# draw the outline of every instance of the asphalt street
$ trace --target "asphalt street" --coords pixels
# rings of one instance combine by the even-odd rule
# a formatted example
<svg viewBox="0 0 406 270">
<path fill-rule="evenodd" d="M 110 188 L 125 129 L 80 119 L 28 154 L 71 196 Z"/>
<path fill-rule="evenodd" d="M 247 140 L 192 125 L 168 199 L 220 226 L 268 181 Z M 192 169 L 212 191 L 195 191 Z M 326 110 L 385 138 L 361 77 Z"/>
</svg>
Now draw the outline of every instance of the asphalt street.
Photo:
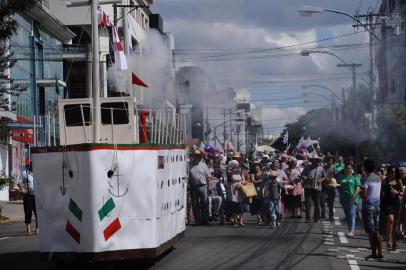
<svg viewBox="0 0 406 270">
<path fill-rule="evenodd" d="M 343 216 L 341 208 L 336 208 L 336 222 L 307 223 L 303 220 L 285 218 L 279 230 L 273 230 L 269 227 L 256 225 L 254 219 L 247 215 L 245 227 L 233 227 L 229 225 L 222 226 L 214 224 L 207 227 L 199 227 L 187 226 L 186 236 L 176 244 L 175 248 L 163 256 L 156 263 L 138 261 L 124 263 L 87 265 L 86 268 L 127 269 L 203 269 L 207 270 L 214 269 L 342 269 L 406 269 L 406 243 L 400 243 L 400 249 L 396 251 L 384 251 L 385 259 L 381 261 L 372 260 L 368 261 L 363 258 L 370 254 L 367 237 L 361 229 L 357 229 L 355 237 L 350 239 L 345 237 L 346 228 L 340 220 Z M 24 236 L 24 224 L 17 223 L 9 225 L 0 225 L 0 264 L 2 269 L 59 269 L 61 265 L 40 262 L 38 248 L 38 236 Z M 67 269 L 76 268 L 73 264 Z"/>
</svg>

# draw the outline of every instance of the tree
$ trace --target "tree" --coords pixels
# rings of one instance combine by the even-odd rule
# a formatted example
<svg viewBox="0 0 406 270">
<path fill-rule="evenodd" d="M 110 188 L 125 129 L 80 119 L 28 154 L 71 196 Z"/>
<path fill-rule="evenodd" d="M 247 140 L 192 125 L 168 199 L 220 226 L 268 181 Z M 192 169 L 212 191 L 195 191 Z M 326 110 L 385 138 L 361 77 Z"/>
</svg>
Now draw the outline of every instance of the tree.
<svg viewBox="0 0 406 270">
<path fill-rule="evenodd" d="M 388 105 L 380 110 L 378 114 L 377 120 L 378 130 L 377 136 L 377 140 L 383 147 L 383 155 L 386 160 L 396 160 L 404 158 L 404 150 L 406 146 L 406 106 L 402 106 Z"/>
<path fill-rule="evenodd" d="M 19 96 L 22 92 L 26 90 L 26 87 L 14 84 L 12 79 L 9 74 L 9 70 L 15 65 L 17 61 L 13 56 L 13 53 L 10 49 L 9 40 L 13 34 L 15 34 L 18 27 L 18 22 L 12 17 L 15 13 L 27 10 L 37 4 L 40 0 L 12 0 L 8 1 L 3 1 L 0 5 L 0 110 L 7 111 L 14 111 L 14 104 L 10 104 L 10 96 Z M 6 125 L 10 120 L 4 117 L 0 119 L 0 128 L 4 129 Z"/>
</svg>

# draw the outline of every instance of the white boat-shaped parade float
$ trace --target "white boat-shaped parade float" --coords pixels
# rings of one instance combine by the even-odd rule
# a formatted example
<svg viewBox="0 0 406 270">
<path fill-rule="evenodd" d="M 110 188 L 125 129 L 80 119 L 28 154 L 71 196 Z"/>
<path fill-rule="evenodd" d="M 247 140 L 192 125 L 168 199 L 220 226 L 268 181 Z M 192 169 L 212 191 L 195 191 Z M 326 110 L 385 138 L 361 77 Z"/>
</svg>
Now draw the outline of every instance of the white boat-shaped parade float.
<svg viewBox="0 0 406 270">
<path fill-rule="evenodd" d="M 181 115 L 168 114 L 165 110 L 139 111 L 134 97 L 100 97 L 99 85 L 98 33 L 96 11 L 98 1 L 92 0 L 93 58 L 92 98 L 72 99 L 60 99 L 59 104 L 59 124 L 60 146 L 32 148 L 32 156 L 35 179 L 35 187 L 40 233 L 40 252 L 42 260 L 83 261 L 103 261 L 148 258 L 155 258 L 173 246 L 175 241 L 182 236 L 185 230 L 187 171 L 187 152 L 184 144 L 185 138 L 185 118 Z"/>
</svg>

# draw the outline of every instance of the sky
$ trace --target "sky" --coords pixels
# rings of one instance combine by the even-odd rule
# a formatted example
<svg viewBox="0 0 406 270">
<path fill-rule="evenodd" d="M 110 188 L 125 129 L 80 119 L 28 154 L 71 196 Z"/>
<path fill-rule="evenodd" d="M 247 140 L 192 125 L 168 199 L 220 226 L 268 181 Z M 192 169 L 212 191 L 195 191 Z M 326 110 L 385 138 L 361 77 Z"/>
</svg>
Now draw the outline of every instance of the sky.
<svg viewBox="0 0 406 270">
<path fill-rule="evenodd" d="M 304 85 L 315 84 L 324 86 L 333 90 L 338 96 L 342 96 L 342 89 L 351 86 L 351 73 L 348 69 L 335 67 L 340 61 L 330 55 L 322 54 L 300 55 L 301 50 L 319 48 L 332 52 L 348 63 L 361 63 L 362 67 L 357 70 L 358 82 L 368 81 L 369 53 L 369 37 L 363 28 L 352 28 L 352 20 L 346 16 L 329 13 L 316 14 L 310 17 L 303 17 L 296 11 L 304 5 L 321 7 L 343 11 L 353 15 L 357 13 L 363 14 L 370 10 L 378 10 L 381 1 L 377 0 L 309 0 L 305 1 L 292 0 L 155 0 L 152 10 L 156 13 L 160 13 L 164 21 L 164 31 L 174 34 L 177 59 L 177 66 L 194 65 L 202 67 L 219 87 L 232 87 L 236 89 L 243 89 L 243 93 L 249 93 L 250 99 L 260 113 L 266 132 L 275 133 L 280 132 L 286 123 L 295 121 L 297 117 L 312 108 L 331 107 L 331 94 L 319 87 L 313 87 L 303 90 Z M 307 98 L 303 97 L 303 91 L 311 93 Z M 306 104 L 303 99 L 309 100 Z"/>
</svg>

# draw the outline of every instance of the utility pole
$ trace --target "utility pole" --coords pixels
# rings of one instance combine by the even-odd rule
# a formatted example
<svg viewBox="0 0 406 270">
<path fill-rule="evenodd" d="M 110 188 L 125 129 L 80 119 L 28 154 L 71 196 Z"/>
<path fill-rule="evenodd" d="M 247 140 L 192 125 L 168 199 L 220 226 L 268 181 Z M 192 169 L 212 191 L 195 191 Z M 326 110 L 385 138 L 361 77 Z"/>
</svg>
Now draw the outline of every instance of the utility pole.
<svg viewBox="0 0 406 270">
<path fill-rule="evenodd" d="M 226 139 L 227 141 L 226 126 L 226 109 L 223 109 L 223 147 L 225 150 Z"/>
<path fill-rule="evenodd" d="M 209 144 L 210 144 L 210 136 L 211 130 L 210 128 L 209 117 L 208 104 L 206 104 L 205 113 L 206 117 L 205 122 L 205 135 L 206 143 Z"/>
<path fill-rule="evenodd" d="M 375 16 L 377 20 L 382 14 L 375 14 L 370 11 L 365 15 L 357 15 L 358 20 L 356 24 L 353 25 L 353 27 L 357 27 L 362 26 L 367 29 L 370 35 L 369 38 L 369 50 L 370 61 L 369 66 L 370 64 L 369 71 L 369 88 L 371 92 L 372 96 L 372 108 L 371 112 L 372 120 L 372 128 L 376 128 L 377 104 L 377 89 L 375 88 L 374 67 L 374 38 L 381 42 L 385 39 L 380 40 L 373 32 L 376 25 L 381 24 L 373 21 Z M 366 22 L 361 26 L 359 19 L 362 17 L 366 18 Z M 382 23 L 382 27 L 384 30 L 384 23 Z"/>
<path fill-rule="evenodd" d="M 357 86 L 356 79 L 356 68 L 360 67 L 363 65 L 361 64 L 352 63 L 350 64 L 337 64 L 337 67 L 343 67 L 350 68 L 352 72 L 353 89 L 352 89 L 354 94 L 355 94 Z"/>
<path fill-rule="evenodd" d="M 358 100 L 356 96 L 357 83 L 356 79 L 356 68 L 360 67 L 363 65 L 361 64 L 352 63 L 350 64 L 337 64 L 337 67 L 345 67 L 351 69 L 352 73 L 352 82 L 353 80 L 352 92 L 355 103 L 353 115 L 353 121 L 355 121 L 357 123 L 359 119 L 358 118 Z"/>
<path fill-rule="evenodd" d="M 334 124 L 336 120 L 335 109 L 336 108 L 335 103 L 335 97 L 332 93 L 332 109 L 331 107 L 332 116 L 333 124 Z"/>
<path fill-rule="evenodd" d="M 377 105 L 377 95 L 374 83 L 375 82 L 374 77 L 374 41 L 373 36 L 370 32 L 370 60 L 369 81 L 369 86 L 370 90 L 372 93 L 372 114 L 371 112 L 372 118 L 372 128 L 376 128 Z M 368 17 L 369 27 L 372 32 L 373 30 L 373 14 L 369 12 Z"/>
</svg>

